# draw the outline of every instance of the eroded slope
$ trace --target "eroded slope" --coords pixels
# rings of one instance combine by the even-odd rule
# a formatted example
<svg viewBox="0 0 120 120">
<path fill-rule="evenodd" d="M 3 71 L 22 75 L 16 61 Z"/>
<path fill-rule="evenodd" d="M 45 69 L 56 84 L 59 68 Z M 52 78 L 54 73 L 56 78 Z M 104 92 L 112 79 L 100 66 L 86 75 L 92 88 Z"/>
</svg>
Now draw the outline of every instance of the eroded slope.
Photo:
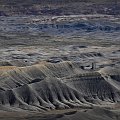
<svg viewBox="0 0 120 120">
<path fill-rule="evenodd" d="M 80 67 L 80 63 L 71 62 L 49 63 L 45 63 L 40 63 L 32 66 L 24 67 L 9 67 L 5 69 L 0 68 L 0 109 L 5 110 L 15 110 L 13 111 L 26 110 L 45 111 L 51 109 L 64 109 L 66 108 L 85 107 L 97 106 L 102 105 L 108 107 L 113 106 L 120 101 L 120 93 L 119 84 L 120 86 L 119 80 L 120 74 L 119 70 L 111 68 L 104 68 L 99 71 L 93 71 L 95 70 L 88 71 L 82 70 Z"/>
</svg>

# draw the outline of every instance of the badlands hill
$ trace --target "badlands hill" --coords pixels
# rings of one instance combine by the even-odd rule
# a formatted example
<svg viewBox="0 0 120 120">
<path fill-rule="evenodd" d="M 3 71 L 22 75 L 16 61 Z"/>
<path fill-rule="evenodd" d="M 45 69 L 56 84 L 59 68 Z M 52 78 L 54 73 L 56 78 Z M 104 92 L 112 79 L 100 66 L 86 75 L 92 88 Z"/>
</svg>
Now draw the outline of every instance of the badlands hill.
<svg viewBox="0 0 120 120">
<path fill-rule="evenodd" d="M 21 111 L 25 110 L 40 111 L 45 111 L 50 110 L 72 108 L 81 107 L 90 108 L 93 106 L 102 106 L 110 108 L 116 108 L 116 104 L 120 102 L 120 85 L 119 81 L 120 77 L 120 71 L 114 68 L 104 68 L 99 71 L 86 71 L 86 72 L 80 68 L 80 64 L 78 63 L 64 62 L 53 64 L 55 63 L 40 63 L 32 66 L 24 67 L 1 67 L 0 70 L 0 108 L 1 110 L 12 111 Z"/>
</svg>

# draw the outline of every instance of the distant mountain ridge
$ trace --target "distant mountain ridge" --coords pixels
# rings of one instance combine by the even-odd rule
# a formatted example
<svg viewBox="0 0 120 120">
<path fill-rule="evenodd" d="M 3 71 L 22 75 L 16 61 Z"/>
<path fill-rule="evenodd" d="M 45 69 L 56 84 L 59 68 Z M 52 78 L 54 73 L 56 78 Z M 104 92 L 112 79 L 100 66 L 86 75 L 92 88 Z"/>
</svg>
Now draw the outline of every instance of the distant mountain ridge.
<svg viewBox="0 0 120 120">
<path fill-rule="evenodd" d="M 4 16 L 19 15 L 68 15 L 75 14 L 73 15 L 84 14 L 108 14 L 112 15 L 115 14 L 119 15 L 120 13 L 120 0 L 97 0 L 99 1 L 91 0 L 43 0 L 45 1 L 41 0 L 10 0 L 1 0 L 0 3 L 0 16 Z"/>
<path fill-rule="evenodd" d="M 73 2 L 71 3 L 78 2 L 88 2 L 101 3 L 107 3 L 116 2 L 120 2 L 120 0 L 96 0 L 98 1 L 94 0 L 43 0 L 45 1 L 41 0 L 1 0 L 0 3 L 3 4 L 10 4 L 14 3 L 18 4 L 16 3 L 23 4 L 28 4 L 32 3 L 30 4 L 37 3 L 41 3 L 39 4 L 48 3 L 59 3 L 57 4 L 62 3 L 69 3 Z"/>
</svg>

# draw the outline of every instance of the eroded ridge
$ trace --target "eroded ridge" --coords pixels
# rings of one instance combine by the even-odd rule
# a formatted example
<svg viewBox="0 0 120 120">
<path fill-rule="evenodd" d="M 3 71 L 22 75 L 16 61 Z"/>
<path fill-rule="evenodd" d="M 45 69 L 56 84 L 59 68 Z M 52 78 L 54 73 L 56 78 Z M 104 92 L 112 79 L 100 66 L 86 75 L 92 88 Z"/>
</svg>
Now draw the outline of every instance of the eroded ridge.
<svg viewBox="0 0 120 120">
<path fill-rule="evenodd" d="M 100 105 L 109 106 L 113 106 L 120 101 L 120 88 L 119 90 L 120 85 L 119 80 L 120 76 L 120 72 L 118 69 L 110 67 L 103 68 L 98 71 L 96 70 L 86 71 L 82 69 L 81 68 L 79 63 L 75 62 L 69 62 L 51 63 L 44 62 L 30 66 L 24 67 L 17 67 L 11 66 L 1 67 L 0 72 L 0 109 L 5 110 L 10 110 L 15 111 L 24 110 L 41 111 L 45 111 L 51 109 L 63 109 L 67 108 L 84 107 L 98 106 Z"/>
</svg>

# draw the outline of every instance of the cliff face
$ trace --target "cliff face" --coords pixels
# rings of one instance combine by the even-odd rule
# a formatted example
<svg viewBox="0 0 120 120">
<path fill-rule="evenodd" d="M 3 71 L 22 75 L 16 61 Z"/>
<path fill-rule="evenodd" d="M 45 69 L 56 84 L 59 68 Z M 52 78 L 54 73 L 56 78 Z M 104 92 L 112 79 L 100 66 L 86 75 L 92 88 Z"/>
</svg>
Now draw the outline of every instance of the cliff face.
<svg viewBox="0 0 120 120">
<path fill-rule="evenodd" d="M 29 1 L 25 1 L 17 0 L 11 1 L 5 0 L 7 1 L 0 1 L 0 15 L 8 15 L 6 16 L 15 15 L 63 15 L 80 14 L 97 14 L 95 13 L 102 14 L 111 14 L 109 15 L 118 14 L 116 15 L 120 14 L 120 10 L 119 5 L 120 7 L 120 2 L 110 1 L 109 2 L 104 0 L 102 1 L 97 1 L 97 2 L 93 0 L 91 1 L 87 1 L 86 3 L 86 0 L 80 1 L 81 0 L 71 1 L 72 0 L 67 1 L 59 0 L 55 1 L 49 0 L 44 1 L 44 2 L 40 0 L 38 2 L 37 0 L 33 1 L 34 0 Z"/>
</svg>

